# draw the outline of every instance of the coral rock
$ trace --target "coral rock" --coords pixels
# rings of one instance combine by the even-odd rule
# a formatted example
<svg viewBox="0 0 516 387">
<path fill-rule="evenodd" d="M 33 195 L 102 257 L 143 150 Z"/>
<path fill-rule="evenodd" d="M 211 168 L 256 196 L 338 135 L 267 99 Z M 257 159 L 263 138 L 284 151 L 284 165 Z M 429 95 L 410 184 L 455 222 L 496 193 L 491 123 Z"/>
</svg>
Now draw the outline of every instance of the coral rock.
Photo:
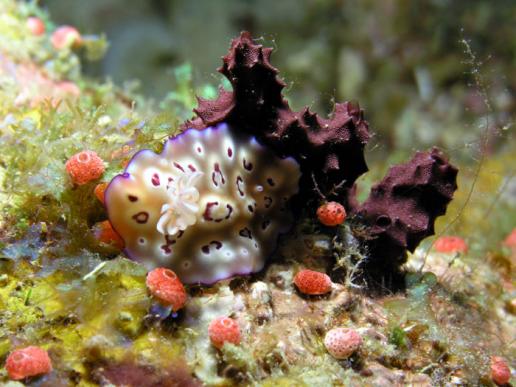
<svg viewBox="0 0 516 387">
<path fill-rule="evenodd" d="M 47 351 L 39 347 L 34 346 L 30 346 L 25 348 L 13 351 L 7 358 L 5 366 L 10 379 L 16 380 L 20 380 L 27 377 L 40 375 L 48 373 L 52 371 L 52 366 L 50 357 L 48 355 Z"/>
<path fill-rule="evenodd" d="M 372 259 L 369 263 L 369 267 L 376 265 L 381 261 L 382 265 L 375 267 L 378 272 L 383 272 L 386 266 L 397 267 L 404 261 L 406 249 L 413 252 L 422 239 L 434 234 L 434 223 L 437 216 L 443 215 L 457 187 L 456 183 L 457 169 L 446 160 L 440 151 L 435 148 L 428 152 L 418 152 L 409 162 L 392 167 L 382 181 L 373 187 L 368 198 L 358 209 L 357 213 L 364 224 L 369 225 L 367 242 Z"/>
<path fill-rule="evenodd" d="M 491 377 L 494 382 L 499 385 L 504 385 L 509 383 L 511 376 L 511 372 L 509 367 L 505 359 L 497 356 L 491 356 Z"/>
<path fill-rule="evenodd" d="M 327 332 L 324 340 L 324 344 L 328 352 L 336 359 L 345 359 L 351 356 L 354 352 L 358 350 L 362 344 L 362 339 L 359 333 L 353 329 L 343 328 L 334 328 Z"/>
<path fill-rule="evenodd" d="M 332 286 L 332 282 L 330 278 L 327 274 L 315 271 L 305 269 L 299 272 L 294 278 L 294 282 L 299 291 L 304 294 L 311 295 L 319 295 L 327 293 L 331 291 Z"/>
<path fill-rule="evenodd" d="M 328 226 L 336 226 L 341 224 L 345 221 L 346 217 L 346 212 L 344 206 L 339 203 L 335 202 L 329 202 L 321 205 L 317 210 L 317 218 L 323 225 Z"/>
<path fill-rule="evenodd" d="M 434 245 L 434 249 L 439 252 L 444 253 L 466 253 L 468 250 L 468 246 L 465 241 L 461 238 L 456 236 L 441 236 L 435 241 Z"/>
<path fill-rule="evenodd" d="M 278 234 L 289 230 L 293 219 L 287 207 L 288 199 L 297 193 L 300 174 L 298 164 L 292 159 L 279 159 L 268 149 L 262 146 L 252 137 L 236 133 L 225 125 L 200 131 L 193 129 L 167 141 L 161 154 L 157 155 L 150 150 L 144 150 L 135 155 L 123 174 L 114 178 L 106 190 L 106 206 L 110 221 L 126 243 L 126 252 L 130 258 L 140 261 L 150 269 L 159 266 L 166 266 L 174 270 L 185 283 L 212 283 L 237 274 L 245 274 L 262 270 L 267 257 L 275 250 Z"/>
<path fill-rule="evenodd" d="M 148 273 L 146 281 L 146 284 L 151 294 L 164 304 L 171 306 L 174 312 L 180 309 L 185 305 L 187 298 L 186 290 L 177 275 L 171 270 L 164 268 L 157 268 Z"/>
<path fill-rule="evenodd" d="M 226 342 L 238 345 L 241 340 L 241 334 L 240 329 L 238 323 L 234 319 L 227 317 L 218 317 L 213 320 L 208 327 L 208 331 L 210 339 L 213 345 L 217 348 L 221 349 Z"/>
<path fill-rule="evenodd" d="M 105 169 L 103 161 L 94 151 L 86 150 L 74 155 L 66 162 L 65 167 L 72 180 L 75 184 L 82 185 L 101 177 Z"/>
<path fill-rule="evenodd" d="M 221 90 L 216 100 L 199 99 L 199 106 L 194 110 L 198 117 L 184 124 L 185 128 L 202 128 L 224 122 L 241 130 L 254 135 L 261 141 L 275 150 L 281 156 L 292 156 L 299 162 L 303 174 L 301 184 L 304 188 L 300 195 L 306 197 L 314 196 L 314 177 L 318 187 L 323 193 L 328 194 L 333 191 L 346 204 L 351 190 L 356 179 L 367 170 L 363 150 L 369 139 L 368 124 L 364 119 L 362 110 L 349 102 L 336 104 L 332 118 L 325 119 L 305 108 L 298 112 L 293 112 L 281 93 L 286 84 L 277 77 L 278 70 L 270 64 L 271 48 L 265 48 L 254 43 L 249 32 L 243 32 L 239 37 L 233 40 L 228 54 L 223 59 L 223 66 L 218 70 L 228 78 L 233 88 L 232 92 Z"/>
</svg>

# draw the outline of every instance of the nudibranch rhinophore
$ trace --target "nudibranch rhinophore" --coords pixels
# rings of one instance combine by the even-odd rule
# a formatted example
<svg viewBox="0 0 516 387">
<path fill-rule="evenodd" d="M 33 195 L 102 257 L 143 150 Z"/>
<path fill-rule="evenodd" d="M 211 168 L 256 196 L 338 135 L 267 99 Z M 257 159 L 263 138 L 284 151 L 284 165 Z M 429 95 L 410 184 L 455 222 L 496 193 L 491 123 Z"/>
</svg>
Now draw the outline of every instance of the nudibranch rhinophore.
<svg viewBox="0 0 516 387">
<path fill-rule="evenodd" d="M 144 150 L 137 153 L 128 164 L 123 174 L 116 176 L 108 186 L 105 197 L 109 220 L 125 242 L 127 256 L 144 264 L 148 269 L 165 266 L 174 270 L 184 283 L 211 283 L 239 274 L 248 274 L 262 269 L 266 259 L 273 251 L 279 234 L 288 230 L 292 222 L 292 216 L 287 206 L 290 198 L 297 193 L 299 180 L 301 175 L 298 164 L 293 158 L 279 158 L 269 149 L 259 144 L 254 137 L 240 133 L 224 124 L 201 130 L 189 129 L 166 142 L 161 153 L 157 154 L 150 150 Z"/>
</svg>

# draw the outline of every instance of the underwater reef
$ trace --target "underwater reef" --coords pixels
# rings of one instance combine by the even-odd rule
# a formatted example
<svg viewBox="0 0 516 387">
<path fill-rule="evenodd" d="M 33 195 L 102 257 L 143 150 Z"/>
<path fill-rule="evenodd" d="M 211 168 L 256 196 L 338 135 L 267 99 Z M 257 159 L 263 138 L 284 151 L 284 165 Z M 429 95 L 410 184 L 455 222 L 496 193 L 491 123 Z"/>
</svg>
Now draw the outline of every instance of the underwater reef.
<svg viewBox="0 0 516 387">
<path fill-rule="evenodd" d="M 514 138 L 506 133 L 501 147 L 480 155 L 481 164 L 470 165 L 436 148 L 409 155 L 393 154 L 367 168 L 367 144 L 374 138 L 365 113 L 355 102 L 336 103 L 330 118 L 322 118 L 308 108 L 292 111 L 277 69 L 271 65 L 272 49 L 259 45 L 247 31 L 234 39 L 220 69 L 232 89 L 195 84 L 190 65 L 174 70 L 176 89 L 160 104 L 146 98 L 129 85 L 123 87 L 85 77 L 81 66 L 104 56 L 108 44 L 103 36 L 86 35 L 72 26 L 57 26 L 37 4 L 6 0 L 0 3 L 0 354 L 0 384 L 8 386 L 366 386 L 510 385 L 514 381 L 516 322 L 514 191 L 511 187 L 511 166 L 515 164 Z"/>
</svg>

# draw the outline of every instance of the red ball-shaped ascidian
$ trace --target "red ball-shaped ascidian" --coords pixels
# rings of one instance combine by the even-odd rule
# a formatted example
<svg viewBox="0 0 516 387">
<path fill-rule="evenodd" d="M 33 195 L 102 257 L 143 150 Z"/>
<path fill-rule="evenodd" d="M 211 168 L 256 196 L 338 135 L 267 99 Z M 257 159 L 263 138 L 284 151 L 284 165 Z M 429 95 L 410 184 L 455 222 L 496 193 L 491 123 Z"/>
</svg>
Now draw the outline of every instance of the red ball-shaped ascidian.
<svg viewBox="0 0 516 387">
<path fill-rule="evenodd" d="M 496 356 L 492 356 L 490 360 L 491 374 L 491 379 L 498 385 L 504 385 L 509 383 L 511 376 L 511 371 L 505 359 L 501 357 Z"/>
<path fill-rule="evenodd" d="M 317 210 L 317 218 L 323 225 L 328 226 L 336 226 L 341 224 L 345 221 L 346 217 L 346 212 L 344 207 L 342 204 L 335 202 L 328 202 L 321 205 Z"/>
<path fill-rule="evenodd" d="M 330 292 L 332 288 L 332 282 L 330 278 L 327 274 L 315 271 L 304 269 L 297 273 L 294 279 L 294 283 L 300 292 L 307 295 L 321 295 Z"/>
<path fill-rule="evenodd" d="M 224 316 L 213 319 L 208 328 L 208 332 L 211 342 L 216 348 L 221 349 L 226 342 L 231 343 L 237 345 L 241 342 L 241 333 L 240 328 L 236 320 Z"/>
<path fill-rule="evenodd" d="M 44 34 L 46 29 L 44 23 L 40 18 L 36 17 L 29 17 L 27 20 L 27 27 L 32 34 L 36 36 L 39 36 Z"/>
<path fill-rule="evenodd" d="M 148 273 L 146 281 L 147 288 L 149 289 L 150 293 L 164 305 L 171 306 L 173 311 L 175 312 L 184 307 L 187 300 L 187 293 L 182 283 L 176 274 L 172 270 L 164 268 L 156 268 Z"/>
<path fill-rule="evenodd" d="M 516 249 L 516 228 L 512 230 L 512 231 L 505 239 L 503 243 L 506 247 L 508 247 L 512 249 Z"/>
<path fill-rule="evenodd" d="M 353 329 L 345 328 L 334 328 L 327 332 L 324 340 L 324 344 L 328 352 L 336 359 L 348 359 L 353 353 L 359 349 L 362 344 L 362 339 L 359 333 Z"/>
<path fill-rule="evenodd" d="M 48 373 L 52 371 L 52 367 L 51 360 L 46 350 L 36 346 L 30 346 L 25 348 L 16 350 L 9 354 L 6 361 L 5 367 L 7 371 L 9 378 L 13 380 L 20 380 L 27 377 L 40 375 Z"/>
<path fill-rule="evenodd" d="M 457 236 L 440 236 L 434 244 L 434 249 L 441 253 L 467 253 L 468 249 L 468 246 L 465 241 L 461 238 Z"/>
<path fill-rule="evenodd" d="M 124 247 L 124 242 L 120 236 L 116 232 L 113 228 L 110 222 L 107 220 L 102 222 L 95 224 L 94 229 L 94 233 L 95 237 L 99 242 L 107 244 L 112 246 L 121 251 Z"/>
<path fill-rule="evenodd" d="M 84 150 L 74 155 L 66 162 L 65 166 L 66 170 L 74 183 L 78 185 L 82 185 L 101 177 L 104 172 L 105 168 L 103 160 L 98 156 L 96 152 L 88 150 Z"/>
<path fill-rule="evenodd" d="M 51 42 L 54 48 L 60 50 L 60 49 L 76 47 L 80 46 L 82 43 L 82 37 L 78 30 L 74 27 L 65 25 L 58 28 L 53 32 L 51 38 Z"/>
</svg>

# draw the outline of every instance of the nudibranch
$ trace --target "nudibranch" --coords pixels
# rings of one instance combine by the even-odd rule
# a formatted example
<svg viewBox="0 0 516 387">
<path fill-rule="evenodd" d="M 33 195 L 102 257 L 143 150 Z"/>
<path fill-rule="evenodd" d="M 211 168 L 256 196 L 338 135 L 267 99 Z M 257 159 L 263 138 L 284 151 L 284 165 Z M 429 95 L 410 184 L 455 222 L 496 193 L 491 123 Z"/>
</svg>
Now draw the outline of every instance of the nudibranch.
<svg viewBox="0 0 516 387">
<path fill-rule="evenodd" d="M 157 154 L 150 150 L 143 150 L 134 155 L 123 173 L 113 179 L 106 190 L 105 201 L 110 222 L 126 243 L 125 253 L 132 259 L 139 261 L 148 268 L 167 267 L 173 270 L 184 283 L 211 283 L 239 274 L 246 274 L 262 270 L 266 259 L 274 251 L 279 234 L 288 230 L 292 222 L 292 216 L 288 208 L 288 200 L 297 193 L 301 173 L 297 162 L 292 158 L 280 158 L 250 135 L 240 133 L 224 124 L 201 130 L 189 129 L 166 142 L 161 153 Z"/>
</svg>

